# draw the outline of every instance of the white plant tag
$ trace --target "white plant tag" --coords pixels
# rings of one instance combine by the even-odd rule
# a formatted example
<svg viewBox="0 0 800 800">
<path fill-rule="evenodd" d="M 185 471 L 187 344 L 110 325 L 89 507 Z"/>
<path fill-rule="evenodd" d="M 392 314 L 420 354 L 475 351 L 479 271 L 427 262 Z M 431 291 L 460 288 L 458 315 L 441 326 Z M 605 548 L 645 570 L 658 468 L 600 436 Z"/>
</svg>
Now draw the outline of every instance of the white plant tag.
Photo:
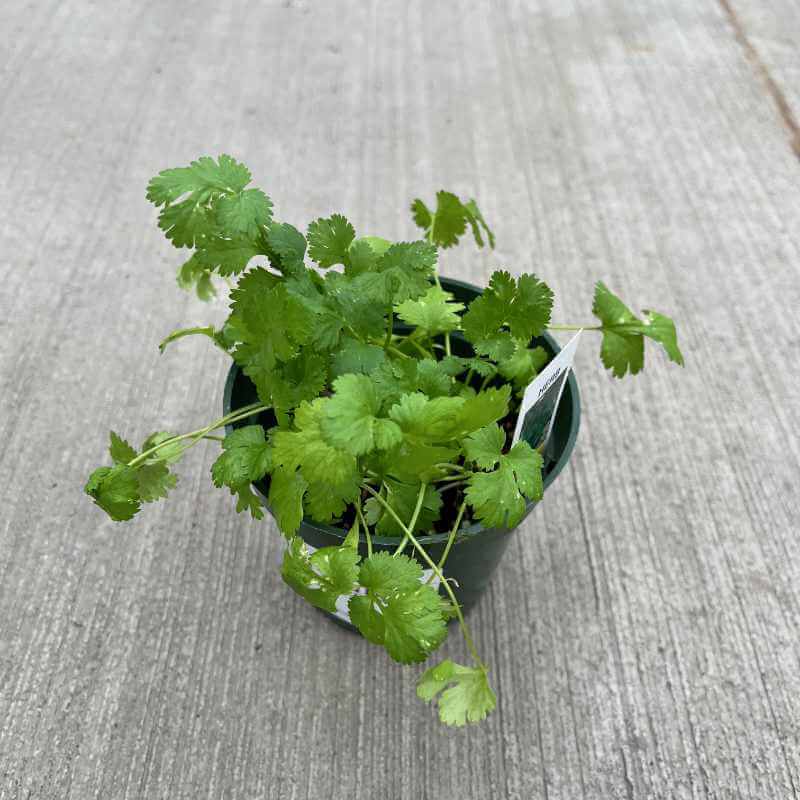
<svg viewBox="0 0 800 800">
<path fill-rule="evenodd" d="M 348 595 L 342 595 L 337 599 L 336 610 L 333 615 L 345 622 L 352 625 L 348 605 L 351 597 L 358 594 L 366 594 L 366 590 L 361 588 Z M 429 584 L 437 591 L 439 586 L 439 578 L 435 575 L 431 569 L 425 569 L 420 580 L 421 584 L 427 583 L 429 578 L 433 576 Z M 316 552 L 317 548 L 305 542 L 305 546 L 309 554 Z"/>
<path fill-rule="evenodd" d="M 512 444 L 524 439 L 533 449 L 541 448 L 545 445 L 550 434 L 562 393 L 571 367 L 582 330 L 572 338 L 526 388 L 518 417 Z"/>
</svg>

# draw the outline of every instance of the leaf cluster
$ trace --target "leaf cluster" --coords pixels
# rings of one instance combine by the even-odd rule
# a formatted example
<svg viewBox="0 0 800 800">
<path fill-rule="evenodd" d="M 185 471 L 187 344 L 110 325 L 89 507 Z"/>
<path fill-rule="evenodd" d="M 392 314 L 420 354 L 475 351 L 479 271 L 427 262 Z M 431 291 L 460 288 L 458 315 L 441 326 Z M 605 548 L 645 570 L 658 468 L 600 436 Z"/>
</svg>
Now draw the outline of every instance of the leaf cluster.
<svg viewBox="0 0 800 800">
<path fill-rule="evenodd" d="M 238 276 L 230 294 L 229 314 L 223 326 L 198 326 L 174 331 L 161 342 L 161 349 L 191 334 L 205 335 L 232 357 L 255 387 L 259 401 L 185 435 L 154 433 L 137 450 L 112 431 L 109 452 L 112 464 L 93 471 L 85 490 L 114 520 L 130 520 L 144 504 L 165 497 L 177 482 L 172 467 L 188 448 L 207 438 L 220 439 L 222 448 L 210 471 L 214 486 L 229 488 L 238 510 L 264 516 L 254 483 L 268 493 L 268 504 L 288 542 L 281 571 L 285 582 L 310 603 L 330 613 L 346 602 L 351 619 L 365 637 L 403 664 L 422 662 L 445 640 L 447 618 L 455 613 L 473 652 L 474 668 L 444 661 L 421 676 L 417 694 L 425 700 L 437 699 L 441 721 L 455 726 L 480 720 L 495 706 L 495 698 L 441 566 L 433 564 L 415 537 L 440 525 L 446 501 L 462 504 L 449 538 L 456 539 L 460 522 L 476 521 L 487 527 L 513 529 L 542 494 L 542 455 L 523 440 L 512 444 L 508 432 L 521 394 L 550 358 L 539 338 L 550 327 L 554 293 L 539 276 L 496 270 L 482 294 L 470 301 L 442 288 L 437 273 L 438 248 L 451 248 L 469 231 L 479 247 L 494 246 L 495 238 L 476 202 L 442 190 L 430 207 L 420 198 L 411 203 L 413 221 L 423 233 L 419 239 L 394 242 L 377 236 L 358 236 L 353 223 L 338 213 L 312 221 L 304 231 L 274 218 L 271 198 L 251 184 L 250 170 L 227 154 L 161 172 L 148 184 L 147 197 L 159 210 L 158 224 L 174 246 L 192 251 L 179 270 L 177 282 L 207 300 L 215 294 L 214 278 Z M 638 317 L 600 282 L 596 285 L 593 312 L 600 321 L 602 363 L 617 377 L 643 369 L 645 337 L 659 343 L 672 361 L 683 364 L 672 319 L 651 310 Z M 297 534 L 303 518 L 351 525 L 344 544 L 311 552 Z M 433 566 L 449 604 L 425 581 L 419 561 L 401 552 L 411 541 L 416 557 Z M 398 538 L 395 553 L 372 552 L 371 535 Z M 268 411 L 275 421 L 265 426 L 254 415 Z M 365 538 L 369 546 L 366 558 L 358 550 Z M 224 439 L 213 433 L 228 426 Z"/>
</svg>

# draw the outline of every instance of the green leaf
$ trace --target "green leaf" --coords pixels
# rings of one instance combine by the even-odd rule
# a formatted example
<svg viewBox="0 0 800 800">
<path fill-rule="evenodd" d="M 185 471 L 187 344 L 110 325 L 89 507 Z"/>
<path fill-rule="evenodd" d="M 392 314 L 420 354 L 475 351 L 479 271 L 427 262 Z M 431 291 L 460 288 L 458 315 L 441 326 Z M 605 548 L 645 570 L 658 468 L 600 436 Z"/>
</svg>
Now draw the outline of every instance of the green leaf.
<svg viewBox="0 0 800 800">
<path fill-rule="evenodd" d="M 480 437 L 479 443 L 473 442 L 470 446 L 477 449 L 477 454 L 483 463 L 488 463 L 494 458 L 500 465 L 494 472 L 476 472 L 469 477 L 466 496 L 477 517 L 488 527 L 514 528 L 524 516 L 526 508 L 525 498 L 539 500 L 543 492 L 541 470 L 543 461 L 539 452 L 534 450 L 524 441 L 517 442 L 507 455 L 500 454 L 499 450 L 493 453 L 490 449 L 491 443 L 487 435 Z"/>
<path fill-rule="evenodd" d="M 274 223 L 269 226 L 267 233 L 267 241 L 270 248 L 280 259 L 279 267 L 281 271 L 294 272 L 296 265 L 302 264 L 306 250 L 306 240 L 302 233 L 293 226 L 287 223 Z"/>
<path fill-rule="evenodd" d="M 147 190 L 147 199 L 157 206 L 167 205 L 186 194 L 200 194 L 213 191 L 220 192 L 239 192 L 252 180 L 249 170 L 229 156 L 222 154 L 216 163 L 211 157 L 202 157 L 185 167 L 164 170 L 149 182 Z"/>
<path fill-rule="evenodd" d="M 385 350 L 379 346 L 365 343 L 351 337 L 343 337 L 341 347 L 334 357 L 331 366 L 332 374 L 335 378 L 348 373 L 360 373 L 368 375 L 375 371 L 386 359 Z"/>
<path fill-rule="evenodd" d="M 392 246 L 392 242 L 382 237 L 368 235 L 359 238 L 355 243 L 366 243 L 377 256 L 381 256 Z"/>
<path fill-rule="evenodd" d="M 451 377 L 440 362 L 429 358 L 419 359 L 388 360 L 380 365 L 370 376 L 385 408 L 398 403 L 404 395 L 420 391 L 429 397 L 448 396 L 454 387 Z"/>
<path fill-rule="evenodd" d="M 272 201 L 259 189 L 254 188 L 245 190 L 233 195 L 221 197 L 218 206 L 219 220 L 222 226 L 227 232 L 241 234 L 254 238 L 258 236 L 262 229 L 268 225 L 272 218 Z"/>
<path fill-rule="evenodd" d="M 157 206 L 163 206 L 159 219 L 159 225 L 176 247 L 202 245 L 205 239 L 216 235 L 218 225 L 215 202 L 223 198 L 229 198 L 240 194 L 251 178 L 248 168 L 226 155 L 221 155 L 217 161 L 209 157 L 202 157 L 188 166 L 163 171 L 148 183 L 147 198 Z M 239 224 L 248 216 L 228 205 L 228 218 Z M 245 204 L 251 209 L 256 203 L 249 197 Z"/>
<path fill-rule="evenodd" d="M 358 517 L 356 517 L 343 542 L 342 546 L 346 548 L 348 547 L 357 553 L 360 539 L 360 526 Z"/>
<path fill-rule="evenodd" d="M 348 594 L 356 588 L 359 573 L 357 565 L 360 559 L 357 550 L 348 545 L 343 544 L 339 546 L 320 548 L 311 555 L 310 562 L 315 573 L 330 587 L 331 591 L 339 595 Z"/>
<path fill-rule="evenodd" d="M 138 485 L 138 491 L 140 499 L 145 502 L 152 502 L 166 497 L 168 493 L 177 483 L 177 478 L 169 470 L 164 460 L 156 463 L 145 463 L 137 467 L 136 474 Z"/>
<path fill-rule="evenodd" d="M 481 469 L 492 469 L 501 458 L 502 450 L 505 445 L 506 437 L 505 433 L 500 426 L 493 424 L 480 429 L 466 438 L 463 443 L 467 459 L 475 462 Z"/>
<path fill-rule="evenodd" d="M 353 277 L 373 269 L 379 257 L 367 241 L 362 238 L 354 240 L 350 245 L 348 249 L 348 263 L 345 269 L 345 274 L 349 277 Z"/>
<path fill-rule="evenodd" d="M 464 309 L 464 304 L 453 301 L 453 295 L 437 286 L 431 286 L 423 296 L 416 300 L 407 300 L 399 304 L 395 309 L 400 318 L 409 324 L 416 326 L 423 331 L 424 336 L 428 337 L 441 333 L 455 331 L 460 325 L 460 317 L 458 313 Z"/>
<path fill-rule="evenodd" d="M 259 425 L 248 425 L 239 428 L 228 434 L 222 443 L 223 451 L 212 466 L 211 471 L 214 484 L 219 487 L 225 485 L 233 487 L 259 480 L 272 468 L 272 455 L 270 447 L 265 438 L 264 429 Z"/>
<path fill-rule="evenodd" d="M 465 359 L 467 368 L 474 371 L 478 375 L 485 378 L 489 378 L 494 377 L 498 371 L 498 367 L 491 362 L 480 358 L 475 357 L 471 358 Z"/>
<path fill-rule="evenodd" d="M 270 372 L 270 391 L 272 402 L 276 409 L 287 410 L 295 407 L 304 401 L 309 401 L 319 396 L 327 384 L 327 363 L 325 358 L 308 348 L 303 348 L 299 355 L 288 361 L 277 364 Z"/>
<path fill-rule="evenodd" d="M 413 484 L 420 481 L 429 482 L 445 476 L 451 473 L 435 465 L 453 461 L 459 454 L 459 449 L 416 442 L 405 441 L 399 447 L 385 453 L 379 463 L 373 465 L 374 471 L 383 477 L 391 476 L 402 482 Z"/>
<path fill-rule="evenodd" d="M 444 356 L 438 363 L 441 370 L 450 377 L 455 377 L 467 371 L 468 367 L 467 366 L 468 359 L 463 357 L 452 355 Z"/>
<path fill-rule="evenodd" d="M 353 279 L 353 288 L 365 298 L 384 307 L 420 297 L 426 293 L 430 285 L 437 259 L 436 247 L 426 242 L 394 243 L 378 260 L 373 269 L 358 275 Z"/>
<path fill-rule="evenodd" d="M 453 388 L 451 378 L 441 366 L 441 362 L 428 358 L 415 361 L 416 367 L 416 373 L 412 390 L 418 390 L 431 398 L 448 396 Z"/>
<path fill-rule="evenodd" d="M 314 271 L 297 262 L 298 266 L 285 281 L 287 291 L 304 309 L 309 314 L 314 316 L 310 319 L 307 340 L 315 349 L 324 351 L 335 349 L 339 344 L 341 332 L 348 322 L 340 312 L 335 298 L 328 293 L 325 281 Z M 340 273 L 329 273 L 329 275 L 337 275 Z"/>
<path fill-rule="evenodd" d="M 321 428 L 327 405 L 332 401 L 327 398 L 318 398 L 311 403 L 303 402 L 296 411 L 294 418 L 295 431 L 277 430 L 272 434 L 274 462 L 292 471 L 299 467 L 305 479 L 326 486 L 330 495 L 337 495 L 340 499 L 352 500 L 357 492 L 361 474 L 358 469 L 356 458 L 348 451 L 330 445 L 324 437 Z"/>
<path fill-rule="evenodd" d="M 405 394 L 397 404 L 393 405 L 389 412 L 391 419 L 398 424 L 406 436 L 431 442 L 446 441 L 453 438 L 455 429 L 454 424 L 458 419 L 465 402 L 461 397 L 440 397 L 432 399 L 421 393 Z"/>
<path fill-rule="evenodd" d="M 432 215 L 429 209 L 421 199 L 417 198 L 412 202 L 411 207 L 412 216 L 415 224 L 427 233 L 432 223 Z"/>
<path fill-rule="evenodd" d="M 645 310 L 643 320 L 638 319 L 629 308 L 601 282 L 597 282 L 595 290 L 593 313 L 601 320 L 603 335 L 601 350 L 601 359 L 605 367 L 611 370 L 615 377 L 622 378 L 626 373 L 637 374 L 644 367 L 644 340 L 645 336 L 661 344 L 670 360 L 680 365 L 685 362 L 677 343 L 677 336 L 674 322 L 668 317 L 653 311 Z"/>
<path fill-rule="evenodd" d="M 304 503 L 305 514 L 316 522 L 327 523 L 340 518 L 344 513 L 349 502 L 356 499 L 358 492 L 358 483 L 354 491 L 349 492 L 350 498 L 342 497 L 342 491 L 333 492 L 328 482 L 320 482 L 310 481 L 305 494 Z"/>
<path fill-rule="evenodd" d="M 519 489 L 526 498 L 539 501 L 543 495 L 543 487 L 542 472 L 543 460 L 541 454 L 532 448 L 524 441 L 518 441 L 507 454 L 501 457 L 501 461 L 512 468 Z"/>
<path fill-rule="evenodd" d="M 229 487 L 232 495 L 237 497 L 236 513 L 249 512 L 254 519 L 261 520 L 264 515 L 261 502 L 259 498 L 253 491 L 250 483 L 246 482 L 236 486 Z"/>
<path fill-rule="evenodd" d="M 327 442 L 337 448 L 342 449 L 354 455 L 361 455 L 375 449 L 386 449 L 399 443 L 402 437 L 402 432 L 398 426 L 390 420 L 378 418 L 380 403 L 373 382 L 366 375 L 347 374 L 341 376 L 334 381 L 334 394 L 325 407 L 325 415 L 321 422 L 321 428 Z"/>
<path fill-rule="evenodd" d="M 354 228 L 343 215 L 335 214 L 328 218 L 320 218 L 309 225 L 307 235 L 309 256 L 322 268 L 327 268 L 337 264 L 348 264 L 348 249 L 355 236 Z"/>
<path fill-rule="evenodd" d="M 209 237 L 199 244 L 195 256 L 199 264 L 207 270 L 217 270 L 222 277 L 237 274 L 245 270 L 251 259 L 260 253 L 260 249 L 257 243 L 248 237 L 241 235 L 237 235 L 231 238 L 226 238 L 218 236 Z"/>
<path fill-rule="evenodd" d="M 273 471 L 270 483 L 268 502 L 277 522 L 279 528 L 285 536 L 290 537 L 298 530 L 303 517 L 303 496 L 307 487 L 307 483 L 300 473 L 292 471 L 280 466 Z"/>
<path fill-rule="evenodd" d="M 495 243 L 495 238 L 493 233 L 488 226 L 479 209 L 475 200 L 471 198 L 464 206 L 467 220 L 471 227 L 476 244 L 482 248 L 484 243 L 481 231 L 485 232 L 490 248 L 494 249 Z"/>
<path fill-rule="evenodd" d="M 213 216 L 207 207 L 190 198 L 183 201 L 164 207 L 159 215 L 158 222 L 159 226 L 175 247 L 191 247 L 202 243 L 204 237 L 213 234 L 215 227 Z"/>
<path fill-rule="evenodd" d="M 375 553 L 363 562 L 360 569 L 358 578 L 359 584 L 368 590 L 380 596 L 387 595 L 395 591 L 413 590 L 417 588 L 423 576 L 423 570 L 420 564 L 410 557 L 403 555 L 394 556 L 385 550 Z"/>
<path fill-rule="evenodd" d="M 216 297 L 216 290 L 212 282 L 210 270 L 202 264 L 195 252 L 179 269 L 177 275 L 177 282 L 180 288 L 187 291 L 193 289 L 200 300 L 207 302 Z"/>
<path fill-rule="evenodd" d="M 486 670 L 480 667 L 475 668 L 465 667 L 448 659 L 422 673 L 417 685 L 417 695 L 428 703 L 442 693 L 438 698 L 439 716 L 441 721 L 450 726 L 462 726 L 468 722 L 480 722 L 496 707 L 496 697 L 488 682 L 488 676 Z"/>
<path fill-rule="evenodd" d="M 332 613 L 336 610 L 336 603 L 339 596 L 348 594 L 356 588 L 357 583 L 359 557 L 357 551 L 348 545 L 322 548 L 310 554 L 305 544 L 299 536 L 293 536 L 290 540 L 284 555 L 281 573 L 284 580 L 292 589 L 315 606 Z"/>
<path fill-rule="evenodd" d="M 465 396 L 463 405 L 454 424 L 456 431 L 456 437 L 460 437 L 505 417 L 508 412 L 508 405 L 511 394 L 511 389 L 507 384 L 497 388 L 493 387 L 477 393 Z"/>
<path fill-rule="evenodd" d="M 132 518 L 140 509 L 139 485 L 136 474 L 136 469 L 120 464 L 113 467 L 101 467 L 93 471 L 83 491 L 91 496 L 96 504 L 105 511 L 114 521 L 124 521 Z"/>
<path fill-rule="evenodd" d="M 137 456 L 136 450 L 126 441 L 122 439 L 112 430 L 110 433 L 110 440 L 109 453 L 115 464 L 127 464 Z"/>
<path fill-rule="evenodd" d="M 368 642 L 382 646 L 384 646 L 385 624 L 380 613 L 376 613 L 372 599 L 365 595 L 355 595 L 348 601 L 348 609 L 351 621 Z"/>
<path fill-rule="evenodd" d="M 428 585 L 422 585 L 414 591 L 394 593 L 386 597 L 381 606 L 380 618 L 384 626 L 383 643 L 386 650 L 393 659 L 403 664 L 423 662 L 447 638 L 447 629 L 442 610 L 440 599 L 436 589 Z"/>
<path fill-rule="evenodd" d="M 362 563 L 358 578 L 359 584 L 368 589 L 368 595 L 351 597 L 349 608 L 352 621 L 369 641 L 383 645 L 392 658 L 403 664 L 422 662 L 443 642 L 447 634 L 441 601 L 437 591 L 430 586 L 421 584 L 422 570 L 418 564 L 404 554 L 394 557 L 387 553 L 376 553 Z"/>
<path fill-rule="evenodd" d="M 473 198 L 464 203 L 453 193 L 442 190 L 437 193 L 437 207 L 434 215 L 421 199 L 415 199 L 410 207 L 414 221 L 435 243 L 445 248 L 455 245 L 469 224 L 478 247 L 484 247 L 484 233 L 492 249 L 495 243 L 493 235 Z"/>
<path fill-rule="evenodd" d="M 387 309 L 385 304 L 376 303 L 375 299 L 364 293 L 359 287 L 358 282 L 363 276 L 352 279 L 347 275 L 334 271 L 330 271 L 324 275 L 324 285 L 328 300 L 343 324 L 353 329 L 355 334 L 364 338 L 384 336 L 386 331 L 385 313 Z"/>
<path fill-rule="evenodd" d="M 499 371 L 502 376 L 511 381 L 518 390 L 527 386 L 544 366 L 548 363 L 550 358 L 549 354 L 544 348 L 539 346 L 532 348 L 527 347 L 527 342 L 518 339 L 515 344 L 516 349 L 513 355 L 499 364 Z"/>
<path fill-rule="evenodd" d="M 489 285 L 482 295 L 474 299 L 462 319 L 462 325 L 465 335 L 479 353 L 484 353 L 496 360 L 501 361 L 511 356 L 516 348 L 513 339 L 519 339 L 526 342 L 542 333 L 549 323 L 553 300 L 553 295 L 548 286 L 532 275 L 522 274 L 516 281 L 508 272 L 498 271 L 493 274 Z M 511 337 L 503 330 L 507 326 L 510 331 Z"/>
<path fill-rule="evenodd" d="M 135 500 L 146 502 L 152 502 L 167 496 L 169 490 L 175 487 L 178 478 L 169 472 L 167 464 L 167 456 L 171 456 L 173 461 L 177 460 L 183 450 L 183 446 L 178 453 L 173 447 L 171 454 L 168 446 L 132 468 L 137 485 Z M 128 442 L 120 438 L 113 430 L 110 434 L 109 454 L 116 465 L 126 465 L 137 457 L 137 452 Z M 142 453 L 151 448 L 155 443 L 152 435 L 145 441 Z M 163 434 L 167 438 L 172 438 L 167 434 Z"/>
<path fill-rule="evenodd" d="M 380 237 L 366 236 L 354 240 L 349 247 L 348 262 L 345 268 L 345 276 L 354 277 L 365 272 L 373 270 L 379 259 L 391 246 L 391 242 Z"/>
<path fill-rule="evenodd" d="M 277 290 L 280 283 L 280 278 L 261 267 L 256 267 L 239 277 L 237 284 L 230 292 L 232 316 L 242 318 L 252 309 L 262 304 L 267 296 L 271 297 L 273 290 Z"/>
<path fill-rule="evenodd" d="M 458 244 L 459 237 L 466 231 L 466 216 L 464 207 L 458 197 L 452 193 L 441 190 L 437 194 L 437 207 L 433 220 L 431 237 L 434 242 L 445 248 Z"/>
<path fill-rule="evenodd" d="M 281 386 L 276 389 L 276 383 L 289 380 L 297 383 L 307 378 L 311 380 L 319 376 L 318 365 L 306 362 L 298 363 L 294 372 L 279 374 L 278 362 L 285 364 L 298 355 L 299 347 L 307 340 L 313 316 L 299 300 L 289 294 L 285 286 L 281 284 L 265 290 L 260 284 L 268 284 L 267 278 L 255 277 L 269 274 L 257 269 L 243 278 L 235 294 L 233 309 L 228 325 L 236 330 L 240 343 L 232 355 L 255 384 L 261 402 L 272 404 Z M 252 278 L 243 287 L 246 278 Z M 304 392 L 297 392 L 302 399 Z"/>
</svg>

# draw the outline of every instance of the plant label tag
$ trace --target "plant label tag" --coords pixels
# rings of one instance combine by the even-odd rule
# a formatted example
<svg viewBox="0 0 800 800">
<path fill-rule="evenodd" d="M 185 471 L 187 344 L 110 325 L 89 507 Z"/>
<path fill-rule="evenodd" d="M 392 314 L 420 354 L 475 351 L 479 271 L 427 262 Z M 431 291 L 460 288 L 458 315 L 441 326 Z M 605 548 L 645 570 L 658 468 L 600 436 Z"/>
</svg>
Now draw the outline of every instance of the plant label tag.
<svg viewBox="0 0 800 800">
<path fill-rule="evenodd" d="M 334 616 L 348 624 L 352 624 L 349 613 L 349 601 L 351 597 L 360 594 L 366 594 L 366 589 L 360 588 L 351 594 L 339 596 L 336 603 L 336 609 L 333 613 Z M 430 578 L 430 584 L 433 588 L 438 590 L 440 581 L 431 569 L 425 569 L 420 579 L 421 584 L 427 583 Z M 305 542 L 305 546 L 309 554 L 316 552 L 317 548 Z"/>
<path fill-rule="evenodd" d="M 564 387 L 569 374 L 582 330 L 580 330 L 526 388 L 523 397 L 512 443 L 513 444 L 522 439 L 535 449 L 543 449 L 549 437 Z"/>
</svg>

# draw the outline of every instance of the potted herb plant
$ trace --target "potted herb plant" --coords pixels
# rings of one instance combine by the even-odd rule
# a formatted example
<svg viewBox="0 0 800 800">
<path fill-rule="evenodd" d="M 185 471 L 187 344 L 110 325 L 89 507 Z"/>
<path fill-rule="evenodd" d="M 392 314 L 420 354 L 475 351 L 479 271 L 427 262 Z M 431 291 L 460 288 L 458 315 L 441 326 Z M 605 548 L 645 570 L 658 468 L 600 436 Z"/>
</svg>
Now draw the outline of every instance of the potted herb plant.
<svg viewBox="0 0 800 800">
<path fill-rule="evenodd" d="M 495 239 L 475 202 L 441 190 L 432 209 L 415 199 L 410 211 L 423 234 L 418 241 L 394 243 L 380 237 L 358 237 L 349 221 L 339 214 L 311 222 L 306 233 L 274 219 L 272 202 L 261 190 L 249 187 L 250 171 L 226 154 L 162 172 L 148 184 L 147 198 L 160 208 L 159 225 L 175 246 L 194 251 L 178 272 L 179 284 L 206 299 L 214 294 L 213 276 L 239 276 L 230 293 L 230 314 L 222 327 L 192 327 L 171 332 L 159 347 L 191 334 L 205 335 L 234 359 L 224 392 L 224 416 L 185 434 L 155 432 L 137 450 L 113 431 L 110 435 L 110 465 L 94 470 L 85 490 L 115 521 L 130 520 L 144 504 L 166 497 L 176 484 L 173 467 L 191 447 L 209 438 L 222 444 L 210 478 L 236 496 L 236 509 L 260 519 L 266 506 L 287 541 L 281 574 L 288 585 L 314 606 L 348 620 L 367 640 L 383 647 L 402 664 L 424 662 L 446 639 L 449 619 L 457 620 L 474 663 L 467 666 L 444 660 L 422 673 L 416 691 L 423 700 L 437 699 L 441 721 L 453 726 L 481 720 L 496 706 L 487 668 L 471 637 L 464 614 L 486 584 L 513 530 L 533 507 L 569 458 L 578 428 L 579 406 L 576 380 L 570 376 L 549 443 L 543 452 L 511 437 L 522 391 L 559 349 L 546 330 L 578 330 L 578 326 L 551 326 L 552 291 L 539 277 L 496 271 L 484 290 L 437 276 L 437 249 L 451 247 L 469 230 L 479 248 Z M 593 298 L 603 364 L 618 378 L 643 369 L 645 336 L 661 344 L 670 360 L 683 364 L 672 320 L 651 310 L 638 317 L 600 282 Z"/>
</svg>

